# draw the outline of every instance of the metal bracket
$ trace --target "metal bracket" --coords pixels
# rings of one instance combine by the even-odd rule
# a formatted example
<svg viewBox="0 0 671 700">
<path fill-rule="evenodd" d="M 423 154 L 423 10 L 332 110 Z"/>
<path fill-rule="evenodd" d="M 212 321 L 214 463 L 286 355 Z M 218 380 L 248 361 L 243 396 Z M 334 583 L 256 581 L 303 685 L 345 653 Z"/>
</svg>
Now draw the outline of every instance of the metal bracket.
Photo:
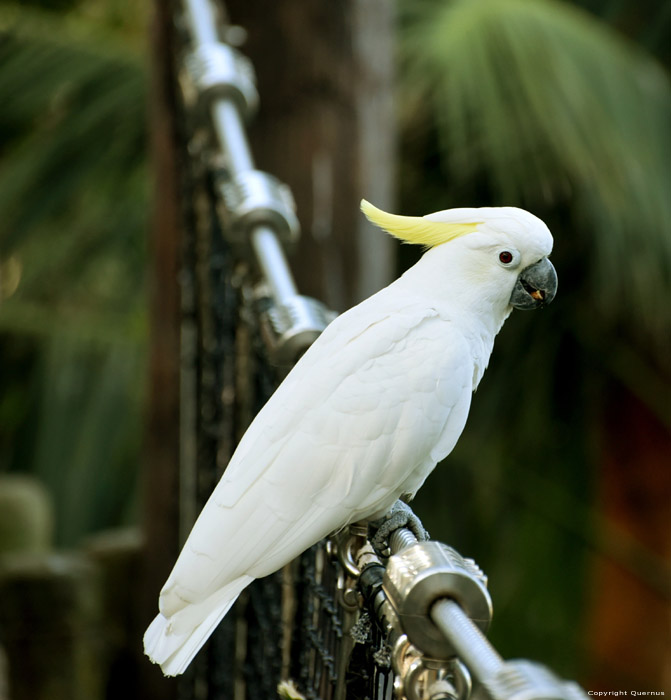
<svg viewBox="0 0 671 700">
<path fill-rule="evenodd" d="M 400 620 L 404 631 L 412 643 L 430 657 L 436 659 L 448 659 L 455 655 L 454 648 L 430 620 L 429 612 L 434 602 L 442 598 L 449 598 L 458 602 L 467 615 L 482 631 L 486 631 L 491 621 L 492 609 L 491 599 L 486 587 L 486 578 L 472 560 L 466 560 L 453 549 L 439 542 L 427 541 L 405 548 L 389 558 L 383 584 L 383 589 Z"/>
<path fill-rule="evenodd" d="M 231 175 L 224 175 L 219 178 L 217 183 L 225 212 L 226 224 L 224 231 L 230 242 L 239 248 L 249 249 L 254 228 L 265 226 L 273 230 L 279 239 L 286 247 L 296 243 L 300 234 L 300 225 L 295 213 L 295 203 L 289 187 L 273 176 L 260 170 L 248 170 Z"/>
<path fill-rule="evenodd" d="M 492 607 L 484 575 L 473 560 L 461 557 L 454 549 L 435 541 L 418 542 L 409 529 L 399 528 L 388 537 L 393 555 L 386 560 L 386 567 L 368 543 L 360 549 L 356 562 L 361 572 L 359 582 L 363 600 L 372 617 L 385 633 L 392 648 L 391 659 L 395 675 L 395 697 L 399 700 L 467 700 L 471 694 L 471 677 L 476 684 L 472 700 L 587 700 L 587 696 L 578 684 L 560 679 L 544 666 L 524 660 L 505 661 L 484 636 L 492 616 Z"/>
<path fill-rule="evenodd" d="M 335 316 L 320 302 L 312 298 L 299 295 L 284 298 L 279 304 L 272 298 L 266 298 L 266 308 L 260 314 L 260 326 L 262 335 L 274 363 L 282 366 L 291 365 L 297 361 Z"/>
<path fill-rule="evenodd" d="M 250 120 L 258 108 L 259 98 L 256 87 L 254 70 L 250 60 L 234 48 L 222 42 L 199 44 L 186 55 L 184 62 L 187 74 L 196 92 L 196 108 L 199 118 L 204 122 L 210 119 L 210 112 L 213 102 L 217 99 L 228 99 L 232 100 L 245 120 Z"/>
</svg>

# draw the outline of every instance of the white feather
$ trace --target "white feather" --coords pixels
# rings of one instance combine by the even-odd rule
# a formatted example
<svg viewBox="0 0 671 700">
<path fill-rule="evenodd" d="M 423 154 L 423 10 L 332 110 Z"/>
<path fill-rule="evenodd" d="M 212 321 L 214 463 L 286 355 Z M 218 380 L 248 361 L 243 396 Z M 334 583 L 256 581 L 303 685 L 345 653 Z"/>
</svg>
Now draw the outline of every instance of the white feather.
<svg viewBox="0 0 671 700">
<path fill-rule="evenodd" d="M 160 664 L 165 675 L 174 676 L 183 673 L 193 658 L 228 611 L 244 588 L 252 582 L 252 577 L 245 576 L 233 581 L 198 606 L 184 609 L 194 621 L 190 623 L 183 620 L 170 621 L 160 613 L 154 619 L 146 631 L 144 637 L 144 652 L 156 663 Z M 183 632 L 178 626 L 185 628 Z"/>
</svg>

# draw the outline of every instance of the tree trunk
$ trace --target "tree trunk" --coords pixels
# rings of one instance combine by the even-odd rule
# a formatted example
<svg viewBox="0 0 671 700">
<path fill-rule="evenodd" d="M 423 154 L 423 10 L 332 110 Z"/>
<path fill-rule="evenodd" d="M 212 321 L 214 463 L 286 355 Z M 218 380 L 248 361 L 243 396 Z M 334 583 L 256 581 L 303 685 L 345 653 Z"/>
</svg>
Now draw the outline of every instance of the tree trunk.
<svg viewBox="0 0 671 700">
<path fill-rule="evenodd" d="M 339 312 L 386 285 L 394 274 L 394 242 L 365 221 L 358 208 L 362 197 L 384 208 L 393 206 L 395 179 L 395 130 L 392 94 L 392 3 L 388 0 L 346 0 L 338 3 L 297 0 L 269 3 L 262 0 L 232 0 L 226 3 L 232 23 L 243 27 L 249 36 L 242 50 L 254 63 L 260 97 L 259 113 L 250 126 L 251 145 L 258 167 L 279 177 L 292 188 L 302 226 L 302 237 L 290 261 L 301 293 L 318 298 Z"/>
<path fill-rule="evenodd" d="M 172 4 L 159 1 L 154 3 L 154 17 L 152 31 L 152 78 L 150 100 L 150 121 L 152 172 L 154 180 L 154 208 L 150 239 L 150 338 L 149 393 L 143 481 L 145 512 L 143 527 L 145 538 L 142 581 L 143 613 L 147 625 L 157 613 L 158 594 L 170 571 L 179 551 L 179 518 L 178 503 L 180 442 L 179 438 L 180 414 L 180 324 L 181 320 L 179 280 L 182 235 L 177 143 L 176 139 L 175 78 L 173 72 L 174 40 L 173 33 L 174 20 Z M 177 684 L 164 679 L 160 670 L 147 661 L 142 680 L 144 697 L 169 699 L 177 697 Z"/>
<path fill-rule="evenodd" d="M 671 471 L 669 467 L 669 432 L 644 405 L 625 390 L 614 391 L 607 420 L 597 495 L 599 512 L 608 529 L 603 535 L 609 552 L 595 559 L 592 579 L 588 637 L 593 659 L 593 671 L 585 686 L 591 690 L 671 691 L 671 566 Z"/>
<path fill-rule="evenodd" d="M 102 645 L 98 634 L 100 615 L 99 589 L 96 569 L 80 554 L 15 553 L 5 555 L 0 563 L 0 626 L 3 644 L 7 657 L 9 696 L 15 700 L 101 700 L 105 694 L 102 684 Z"/>
</svg>

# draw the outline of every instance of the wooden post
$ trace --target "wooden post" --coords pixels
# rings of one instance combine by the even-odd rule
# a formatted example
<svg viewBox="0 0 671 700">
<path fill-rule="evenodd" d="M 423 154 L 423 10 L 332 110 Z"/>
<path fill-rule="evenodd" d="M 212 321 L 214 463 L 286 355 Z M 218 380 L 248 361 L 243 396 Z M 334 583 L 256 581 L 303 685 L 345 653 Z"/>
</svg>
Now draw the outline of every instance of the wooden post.
<svg viewBox="0 0 671 700">
<path fill-rule="evenodd" d="M 0 618 L 1 642 L 7 657 L 9 695 L 14 700 L 98 700 L 102 699 L 101 647 L 95 630 L 100 616 L 96 569 L 81 555 L 33 554 L 4 555 L 0 563 Z"/>
<path fill-rule="evenodd" d="M 100 618 L 96 635 L 102 651 L 106 697 L 128 700 L 138 700 L 145 697 L 138 686 L 139 670 L 148 662 L 142 651 L 142 637 L 144 629 L 140 613 L 141 597 L 137 596 L 142 549 L 142 538 L 139 531 L 133 528 L 104 531 L 90 538 L 85 544 L 85 552 L 91 562 L 95 564 L 99 574 Z"/>
<path fill-rule="evenodd" d="M 15 474 L 1 474 L 0 479 L 0 554 L 8 552 L 45 552 L 51 547 L 53 539 L 53 505 L 45 488 L 41 482 L 32 476 Z"/>
<path fill-rule="evenodd" d="M 150 126 L 154 187 L 154 212 L 150 236 L 151 286 L 149 395 L 143 481 L 144 491 L 144 524 L 145 547 L 141 590 L 144 621 L 147 625 L 157 613 L 158 594 L 178 554 L 179 511 L 178 504 L 180 443 L 179 438 L 180 404 L 180 304 L 179 275 L 181 260 L 181 214 L 173 66 L 174 58 L 174 30 L 173 3 L 154 2 L 154 16 L 152 30 L 152 78 L 150 98 Z M 177 697 L 177 684 L 163 678 L 160 670 L 148 661 L 143 667 L 142 685 L 144 697 L 169 699 Z"/>
</svg>

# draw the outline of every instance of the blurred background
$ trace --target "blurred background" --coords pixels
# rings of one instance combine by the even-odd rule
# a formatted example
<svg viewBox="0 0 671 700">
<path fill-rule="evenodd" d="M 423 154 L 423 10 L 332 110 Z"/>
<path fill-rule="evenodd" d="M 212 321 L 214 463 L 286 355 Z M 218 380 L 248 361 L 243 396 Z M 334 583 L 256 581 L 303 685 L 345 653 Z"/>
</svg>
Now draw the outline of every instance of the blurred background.
<svg viewBox="0 0 671 700">
<path fill-rule="evenodd" d="M 335 39 L 362 58 L 379 49 L 393 57 L 393 83 L 383 101 L 389 120 L 382 125 L 395 155 L 379 176 L 390 184 L 389 202 L 375 200 L 375 186 L 364 183 L 344 205 L 355 222 L 361 195 L 403 214 L 418 215 L 454 206 L 511 205 L 525 207 L 545 220 L 553 232 L 560 285 L 555 304 L 539 313 L 514 313 L 499 336 L 488 373 L 476 395 L 468 426 L 456 450 L 432 477 L 413 505 L 434 537 L 475 558 L 487 574 L 496 612 L 491 637 L 504 656 L 536 658 L 591 690 L 671 691 L 671 174 L 670 3 L 651 0 L 403 0 L 371 3 L 395 19 L 354 49 L 348 31 L 361 2 L 343 2 Z M 26 0 L 0 3 L 0 550 L 0 597 L 12 601 L 11 566 L 38 567 L 38 555 L 103 557 L 120 542 L 140 542 L 145 510 L 142 477 L 147 448 L 165 436 L 148 435 L 150 365 L 161 361 L 155 345 L 150 359 L 149 273 L 161 251 L 148 245 L 150 223 L 165 206 L 156 157 L 156 92 L 163 73 L 149 62 L 160 36 L 154 15 L 167 13 L 165 4 L 122 0 Z M 357 264 L 350 269 L 357 223 L 346 230 L 335 212 L 328 236 L 316 205 L 325 161 L 314 158 L 293 182 L 289 160 L 302 158 L 301 144 L 288 139 L 274 169 L 295 191 L 307 251 L 316 255 L 313 270 L 296 269 L 300 289 L 340 312 L 411 265 L 418 253 L 380 237 L 357 251 Z M 262 168 L 272 129 L 299 128 L 272 54 L 292 42 L 319 62 L 310 78 L 316 94 L 329 78 L 342 84 L 356 82 L 308 29 L 326 17 L 322 3 L 285 1 L 265 13 L 254 3 L 228 2 L 231 20 L 248 30 L 244 49 L 258 68 L 261 109 L 252 138 Z M 322 118 L 318 142 L 325 153 L 349 148 L 334 109 Z M 23 634 L 8 602 L 0 613 L 0 634 Z M 76 581 L 94 575 L 78 558 L 71 575 Z M 135 697 L 108 685 L 103 697 Z M 283 106 L 279 125 L 267 115 Z M 154 287 L 153 303 L 160 306 L 162 289 Z M 346 164 L 334 178 L 348 178 Z"/>
</svg>

